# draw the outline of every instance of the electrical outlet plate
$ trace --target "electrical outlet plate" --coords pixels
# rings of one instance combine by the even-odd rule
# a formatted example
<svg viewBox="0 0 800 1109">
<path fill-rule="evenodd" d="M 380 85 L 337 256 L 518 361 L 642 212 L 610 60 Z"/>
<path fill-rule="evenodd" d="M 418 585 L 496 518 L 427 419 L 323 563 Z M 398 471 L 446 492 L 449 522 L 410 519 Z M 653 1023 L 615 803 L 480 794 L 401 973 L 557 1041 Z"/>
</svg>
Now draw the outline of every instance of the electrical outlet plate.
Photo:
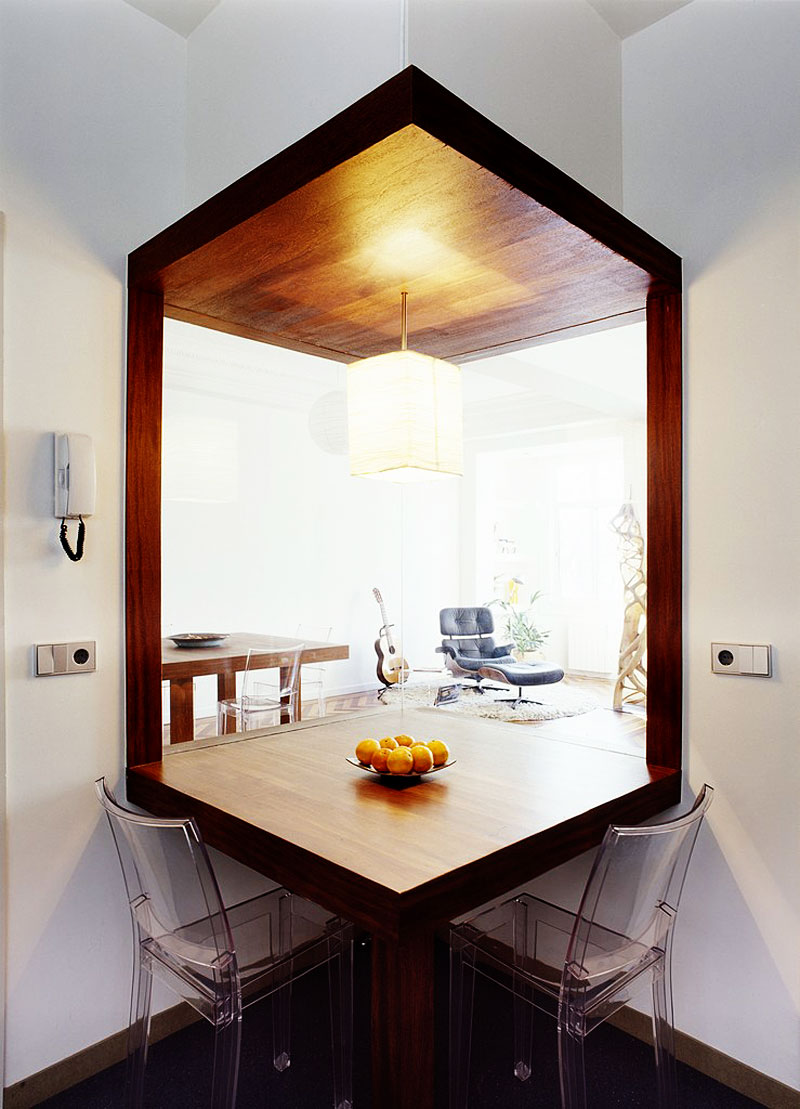
<svg viewBox="0 0 800 1109">
<path fill-rule="evenodd" d="M 76 641 L 78 642 L 55 644 L 37 644 L 35 650 L 36 676 L 55 676 L 96 670 L 96 641 Z"/>
<path fill-rule="evenodd" d="M 711 643 L 711 668 L 714 673 L 753 676 L 771 677 L 772 671 L 771 644 Z"/>
</svg>

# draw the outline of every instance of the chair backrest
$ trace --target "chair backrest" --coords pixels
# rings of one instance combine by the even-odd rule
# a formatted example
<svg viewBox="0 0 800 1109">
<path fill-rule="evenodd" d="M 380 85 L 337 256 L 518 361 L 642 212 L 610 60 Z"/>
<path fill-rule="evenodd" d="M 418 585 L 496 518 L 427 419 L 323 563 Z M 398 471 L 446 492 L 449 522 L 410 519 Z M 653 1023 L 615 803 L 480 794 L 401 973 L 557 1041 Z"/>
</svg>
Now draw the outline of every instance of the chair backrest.
<svg viewBox="0 0 800 1109">
<path fill-rule="evenodd" d="M 118 853 L 132 915 L 141 937 L 151 939 L 183 960 L 199 965 L 220 965 L 235 954 L 230 926 L 213 869 L 195 820 L 159 818 L 133 812 L 119 805 L 102 777 L 95 784 L 97 796 L 105 811 Z M 202 942 L 192 942 L 200 936 Z"/>
<path fill-rule="evenodd" d="M 281 678 L 279 691 L 281 696 L 296 694 L 298 687 L 300 671 L 300 658 L 305 645 L 301 642 L 285 650 L 276 664 L 286 675 L 285 680 Z M 262 652 L 257 648 L 250 648 L 248 652 L 246 666 L 243 676 L 240 697 L 243 702 L 248 697 L 250 681 L 253 672 L 259 669 L 258 663 L 252 661 Z"/>
<path fill-rule="evenodd" d="M 488 607 L 472 607 L 470 608 L 447 608 L 440 610 L 440 630 L 446 638 L 442 640 L 442 645 L 450 648 L 463 657 L 476 659 L 492 657 L 495 650 L 495 642 L 491 635 L 494 630 L 493 614 Z"/>
<path fill-rule="evenodd" d="M 332 634 L 332 626 L 313 625 L 301 624 L 297 625 L 295 634 L 297 638 L 301 640 L 305 643 L 314 642 L 329 642 Z"/>
<path fill-rule="evenodd" d="M 600 847 L 582 897 L 567 954 L 566 967 L 590 967 L 593 951 L 601 950 L 610 955 L 615 945 L 609 946 L 609 934 L 620 936 L 619 948 L 630 947 L 630 940 L 644 948 L 667 944 L 677 912 L 689 863 L 702 820 L 712 800 L 713 788 L 704 784 L 689 813 L 668 822 L 643 826 L 610 826 Z"/>
<path fill-rule="evenodd" d="M 494 632 L 494 620 L 490 607 L 468 607 L 466 608 L 445 608 L 440 611 L 440 630 L 443 635 L 456 638 L 487 635 Z"/>
</svg>

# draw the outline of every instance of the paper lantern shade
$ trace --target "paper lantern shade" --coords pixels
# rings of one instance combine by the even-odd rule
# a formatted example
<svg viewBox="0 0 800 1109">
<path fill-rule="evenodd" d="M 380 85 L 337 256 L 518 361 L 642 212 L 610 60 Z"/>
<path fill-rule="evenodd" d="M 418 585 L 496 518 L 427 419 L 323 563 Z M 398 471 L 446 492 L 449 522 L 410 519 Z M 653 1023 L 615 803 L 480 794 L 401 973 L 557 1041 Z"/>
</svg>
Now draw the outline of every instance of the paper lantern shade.
<svg viewBox="0 0 800 1109">
<path fill-rule="evenodd" d="M 350 466 L 352 476 L 371 477 L 400 482 L 463 474 L 461 370 L 454 364 L 410 350 L 401 350 L 358 361 L 348 366 L 347 383 Z"/>
</svg>

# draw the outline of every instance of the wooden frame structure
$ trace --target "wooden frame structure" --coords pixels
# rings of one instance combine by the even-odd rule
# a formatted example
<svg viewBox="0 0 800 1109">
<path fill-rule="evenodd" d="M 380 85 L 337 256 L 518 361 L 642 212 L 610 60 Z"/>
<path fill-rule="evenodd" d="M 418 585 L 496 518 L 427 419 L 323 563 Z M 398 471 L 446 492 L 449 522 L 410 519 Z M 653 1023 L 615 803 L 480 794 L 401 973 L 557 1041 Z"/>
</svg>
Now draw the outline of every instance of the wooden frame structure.
<svg viewBox="0 0 800 1109">
<path fill-rule="evenodd" d="M 433 953 L 436 926 L 598 843 L 608 823 L 641 821 L 681 799 L 681 259 L 413 66 L 191 212 L 129 256 L 126 559 L 128 796 L 157 814 L 195 815 L 209 843 L 371 930 L 373 937 L 373 1096 L 387 1109 L 433 1109 Z M 270 737 L 181 744 L 175 758 L 162 758 L 160 573 L 162 348 L 164 315 L 344 362 L 394 348 L 397 341 L 397 306 L 402 286 L 412 304 L 409 343 L 422 351 L 461 362 L 645 318 L 647 326 L 648 574 L 648 678 L 647 761 L 530 737 L 518 754 L 527 771 L 485 786 L 473 729 L 454 718 L 453 731 L 461 745 L 462 772 L 450 785 L 433 783 L 376 802 L 383 786 L 349 780 L 346 763 L 320 773 L 316 755 L 349 742 L 351 724 L 318 722 L 297 745 L 286 726 Z M 391 844 L 394 815 L 434 820 L 434 840 L 451 846 L 407 873 L 393 856 L 376 876 L 371 844 Z M 260 755 L 266 741 L 271 755 L 279 748 L 305 785 L 305 801 L 293 790 L 283 800 Z M 331 819 L 343 833 L 330 846 Z M 476 840 L 476 811 L 487 823 Z"/>
<path fill-rule="evenodd" d="M 407 287 L 413 307 L 410 341 L 417 349 L 459 362 L 647 317 L 648 551 L 648 672 L 647 760 L 671 770 L 681 767 L 681 261 L 673 252 L 414 67 L 409 67 L 324 125 L 241 178 L 129 255 L 126 559 L 127 765 L 138 765 L 161 759 L 160 628 L 161 405 L 164 315 L 345 362 L 396 346 L 398 291 Z"/>
</svg>

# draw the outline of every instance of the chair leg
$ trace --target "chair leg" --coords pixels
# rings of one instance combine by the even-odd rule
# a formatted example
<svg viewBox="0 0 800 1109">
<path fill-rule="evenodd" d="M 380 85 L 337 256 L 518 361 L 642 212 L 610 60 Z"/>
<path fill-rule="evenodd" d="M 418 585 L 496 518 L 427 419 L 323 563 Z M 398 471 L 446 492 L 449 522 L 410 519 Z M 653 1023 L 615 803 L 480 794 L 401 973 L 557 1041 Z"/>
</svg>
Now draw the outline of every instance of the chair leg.
<svg viewBox="0 0 800 1109">
<path fill-rule="evenodd" d="M 127 1080 L 127 1101 L 128 1109 L 140 1109 L 143 1104 L 144 1080 L 147 1058 L 151 1011 L 152 977 L 149 966 L 141 959 L 139 936 L 134 932 L 134 959 L 128 1039 Z"/>
<path fill-rule="evenodd" d="M 521 1081 L 527 1081 L 532 1072 L 534 999 L 532 985 L 529 979 L 520 971 L 531 954 L 529 950 L 527 907 L 523 901 L 516 900 L 513 907 L 513 934 L 514 964 L 512 988 L 514 1009 L 514 1074 Z"/>
<path fill-rule="evenodd" d="M 677 1082 L 674 1040 L 674 1019 L 669 965 L 663 965 L 656 970 L 653 979 L 653 1024 L 658 1100 L 658 1109 L 674 1109 L 677 1104 Z"/>
<path fill-rule="evenodd" d="M 329 956 L 328 965 L 333 1077 L 333 1109 L 352 1109 L 353 1100 L 352 1085 L 353 1021 L 353 947 L 352 932 L 348 929 L 344 934 L 338 933 L 329 940 Z"/>
<path fill-rule="evenodd" d="M 450 1028 L 449 1061 L 450 1109 L 467 1109 L 469 1088 L 475 971 L 474 966 L 474 949 L 451 933 L 450 952 Z"/>
<path fill-rule="evenodd" d="M 567 1006 L 562 1002 L 559 1009 L 558 1028 L 558 1046 L 562 1109 L 587 1109 L 584 1054 L 584 1038 L 575 1027 Z"/>
<path fill-rule="evenodd" d="M 211 1104 L 213 1109 L 234 1109 L 236 1101 L 241 1037 L 241 1004 L 237 1003 L 234 1011 L 227 1020 L 215 1027 L 214 1055 Z"/>
<path fill-rule="evenodd" d="M 280 959 L 275 973 L 276 987 L 272 997 L 273 1025 L 273 1060 L 276 1070 L 283 1072 L 290 1066 L 291 1060 L 290 1043 L 291 1039 L 291 997 L 293 973 L 292 946 L 292 909 L 291 894 L 285 894 L 280 897 L 278 908 L 278 944 Z"/>
<path fill-rule="evenodd" d="M 533 1047 L 533 1023 L 534 1011 L 532 987 L 528 981 L 515 973 L 513 985 L 514 1015 L 514 1074 L 517 1079 L 523 1082 L 530 1078 L 532 1071 Z"/>
</svg>

